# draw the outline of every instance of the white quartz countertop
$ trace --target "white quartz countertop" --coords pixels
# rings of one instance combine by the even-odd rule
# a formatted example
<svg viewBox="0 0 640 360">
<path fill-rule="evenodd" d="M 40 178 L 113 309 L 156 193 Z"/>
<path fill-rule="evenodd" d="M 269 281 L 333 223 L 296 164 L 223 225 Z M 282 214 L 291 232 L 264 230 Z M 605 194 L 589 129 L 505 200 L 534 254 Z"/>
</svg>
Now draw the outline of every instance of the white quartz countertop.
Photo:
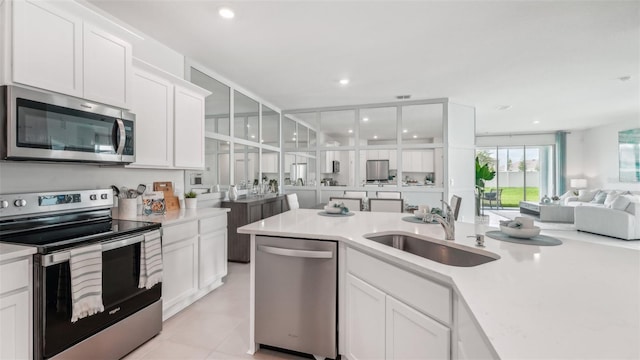
<svg viewBox="0 0 640 360">
<path fill-rule="evenodd" d="M 8 261 L 22 257 L 31 255 L 37 252 L 37 247 L 24 246 L 4 243 L 0 243 L 0 262 Z"/>
<path fill-rule="evenodd" d="M 403 214 L 358 212 L 352 217 L 327 217 L 317 215 L 318 210 L 297 209 L 238 228 L 240 233 L 334 240 L 342 241 L 355 248 L 366 250 L 400 266 L 450 283 L 464 299 L 500 357 L 504 359 L 526 358 L 545 359 L 589 358 L 640 359 L 640 251 L 559 237 L 564 243 L 559 246 L 534 246 L 504 242 L 485 237 L 485 248 L 480 249 L 474 246 L 475 239 L 466 236 L 496 229 L 467 223 L 456 223 L 456 241 L 439 241 L 476 252 L 487 251 L 499 255 L 501 259 L 473 267 L 459 267 L 444 265 L 365 239 L 362 235 L 371 234 L 400 233 L 444 239 L 444 231 L 440 225 L 418 224 L 402 221 Z"/>
<path fill-rule="evenodd" d="M 205 218 L 224 215 L 231 210 L 227 208 L 210 208 L 188 209 L 183 209 L 171 211 L 167 211 L 164 215 L 159 214 L 149 215 L 140 215 L 133 218 L 125 217 L 119 217 L 117 207 L 112 209 L 112 217 L 116 219 L 139 221 L 147 221 L 159 223 L 163 225 L 170 225 Z"/>
</svg>

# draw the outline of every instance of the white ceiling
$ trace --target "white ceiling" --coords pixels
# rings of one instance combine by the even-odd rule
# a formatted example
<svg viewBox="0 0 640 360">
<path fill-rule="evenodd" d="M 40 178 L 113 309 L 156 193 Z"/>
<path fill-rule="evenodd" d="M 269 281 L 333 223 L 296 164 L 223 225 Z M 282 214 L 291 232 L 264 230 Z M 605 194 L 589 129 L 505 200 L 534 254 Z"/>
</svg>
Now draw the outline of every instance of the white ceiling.
<svg viewBox="0 0 640 360">
<path fill-rule="evenodd" d="M 640 1 L 634 1 L 448 1 L 200 1 L 89 0 L 96 6 L 226 77 L 282 109 L 373 103 L 395 101 L 395 95 L 411 94 L 413 99 L 449 97 L 457 102 L 477 106 L 477 133 L 537 132 L 586 128 L 629 119 L 640 119 Z M 231 7 L 237 15 L 233 20 L 224 20 L 216 14 L 222 4 Z M 352 80 L 348 86 L 339 86 L 338 80 L 344 76 Z M 632 75 L 631 81 L 621 82 L 617 77 Z M 512 105 L 511 110 L 496 110 L 500 105 Z"/>
</svg>

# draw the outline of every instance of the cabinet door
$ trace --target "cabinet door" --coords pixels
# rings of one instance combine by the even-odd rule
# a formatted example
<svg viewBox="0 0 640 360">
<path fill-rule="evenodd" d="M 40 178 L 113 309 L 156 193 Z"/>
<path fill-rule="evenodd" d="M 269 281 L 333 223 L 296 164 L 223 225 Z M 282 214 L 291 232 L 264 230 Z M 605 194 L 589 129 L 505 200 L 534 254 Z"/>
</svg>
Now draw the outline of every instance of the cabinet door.
<svg viewBox="0 0 640 360">
<path fill-rule="evenodd" d="M 161 78 L 135 68 L 133 78 L 133 90 L 134 96 L 132 109 L 136 116 L 135 150 L 136 162 L 132 165 L 159 167 L 171 167 L 173 162 L 173 84 Z"/>
<path fill-rule="evenodd" d="M 397 164 L 397 151 L 395 150 L 389 150 L 388 154 L 389 158 L 389 169 L 392 169 L 396 170 L 398 169 Z"/>
<path fill-rule="evenodd" d="M 198 289 L 198 236 L 171 243 L 163 247 L 163 280 L 162 285 L 163 307 L 168 308 L 176 304 L 194 294 Z"/>
<path fill-rule="evenodd" d="M 83 50 L 83 61 L 84 97 L 99 102 L 125 108 L 130 109 L 132 69 L 132 48 L 129 43 L 89 24 L 84 23 Z"/>
<path fill-rule="evenodd" d="M 30 320 L 29 307 L 31 303 L 29 295 L 29 290 L 25 290 L 8 296 L 0 296 L 0 359 L 30 359 L 30 353 L 31 335 L 29 326 Z"/>
<path fill-rule="evenodd" d="M 250 204 L 248 208 L 248 212 L 249 214 L 248 219 L 248 223 L 252 223 L 263 219 L 263 213 L 262 204 L 258 203 L 259 204 Z"/>
<path fill-rule="evenodd" d="M 425 150 L 422 154 L 422 171 L 427 172 L 433 172 L 434 170 L 434 150 Z"/>
<path fill-rule="evenodd" d="M 180 86 L 175 86 L 174 99 L 174 163 L 176 167 L 200 169 L 204 168 L 204 98 L 201 96 Z"/>
<path fill-rule="evenodd" d="M 83 96 L 82 83 L 82 71 L 83 67 L 82 48 L 82 20 L 70 15 L 55 7 L 51 2 L 22 0 L 10 2 L 13 6 L 13 39 L 12 64 L 13 68 L 12 77 L 13 82 L 19 83 L 79 97 Z"/>
<path fill-rule="evenodd" d="M 346 285 L 346 335 L 347 333 L 346 345 L 347 357 L 351 360 L 365 359 L 370 360 L 381 359 L 385 359 L 385 307 L 386 295 L 382 292 L 350 274 L 347 274 Z"/>
<path fill-rule="evenodd" d="M 225 276 L 227 272 L 227 251 L 226 247 L 227 241 L 227 230 L 222 230 L 211 233 L 200 235 L 199 242 L 199 287 L 202 288 L 209 285 Z"/>
<path fill-rule="evenodd" d="M 427 316 L 413 309 L 389 296 L 386 296 L 386 359 L 450 359 L 450 329 Z"/>
</svg>

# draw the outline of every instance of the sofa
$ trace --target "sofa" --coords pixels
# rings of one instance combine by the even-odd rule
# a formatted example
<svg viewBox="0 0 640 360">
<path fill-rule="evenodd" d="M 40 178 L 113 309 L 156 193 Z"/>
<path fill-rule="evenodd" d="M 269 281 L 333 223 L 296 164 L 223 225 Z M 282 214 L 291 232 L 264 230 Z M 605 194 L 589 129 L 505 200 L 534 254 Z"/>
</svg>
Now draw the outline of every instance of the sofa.
<svg viewBox="0 0 640 360">
<path fill-rule="evenodd" d="M 574 212 L 575 225 L 578 230 L 608 236 L 619 238 L 625 240 L 640 240 L 640 194 L 628 191 L 612 190 L 585 190 L 580 192 L 578 196 L 562 196 L 563 205 L 575 207 Z"/>
</svg>

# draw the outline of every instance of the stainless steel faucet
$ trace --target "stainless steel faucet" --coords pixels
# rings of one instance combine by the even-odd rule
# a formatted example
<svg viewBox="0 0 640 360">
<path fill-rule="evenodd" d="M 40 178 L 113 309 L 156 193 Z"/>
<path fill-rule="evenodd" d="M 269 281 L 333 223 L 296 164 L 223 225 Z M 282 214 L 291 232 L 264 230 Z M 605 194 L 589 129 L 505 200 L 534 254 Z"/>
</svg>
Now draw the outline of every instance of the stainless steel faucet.
<svg viewBox="0 0 640 360">
<path fill-rule="evenodd" d="M 438 222 L 443 228 L 445 232 L 445 240 L 455 240 L 455 220 L 452 209 L 448 203 L 443 200 L 441 200 L 445 208 L 445 218 L 437 214 L 432 214 L 432 219 Z"/>
</svg>

